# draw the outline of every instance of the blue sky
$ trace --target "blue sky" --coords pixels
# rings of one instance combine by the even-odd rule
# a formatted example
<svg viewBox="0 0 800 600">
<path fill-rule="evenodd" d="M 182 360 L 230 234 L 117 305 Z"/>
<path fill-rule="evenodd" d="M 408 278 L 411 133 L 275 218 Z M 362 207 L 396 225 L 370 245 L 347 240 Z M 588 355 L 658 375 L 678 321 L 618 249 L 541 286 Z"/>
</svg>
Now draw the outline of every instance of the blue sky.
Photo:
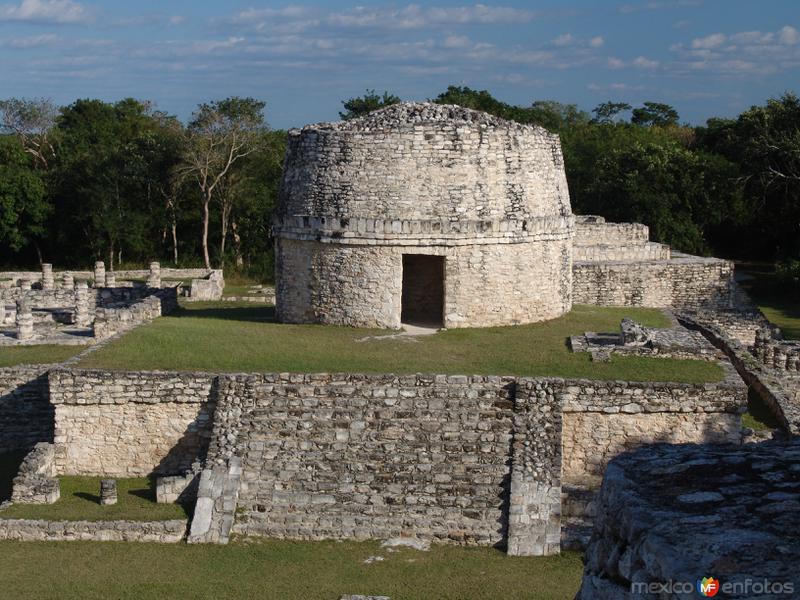
<svg viewBox="0 0 800 600">
<path fill-rule="evenodd" d="M 508 1 L 472 3 L 465 0 L 406 3 L 367 2 L 247 2 L 167 1 L 0 0 L 0 96 L 48 97 L 63 105 L 86 96 L 111 101 L 130 96 L 154 101 L 158 107 L 186 119 L 199 102 L 237 94 L 265 99 L 269 124 L 282 128 L 336 118 L 343 99 L 362 94 L 365 89 L 388 90 L 409 101 L 434 97 L 452 84 L 488 90 L 506 102 L 522 104 L 545 99 L 575 103 L 587 110 L 608 99 L 636 104 L 649 99 L 673 104 L 686 122 L 701 123 L 711 116 L 730 116 L 788 90 L 800 91 L 800 7 L 797 0 L 650 0 L 531 2 Z"/>
</svg>

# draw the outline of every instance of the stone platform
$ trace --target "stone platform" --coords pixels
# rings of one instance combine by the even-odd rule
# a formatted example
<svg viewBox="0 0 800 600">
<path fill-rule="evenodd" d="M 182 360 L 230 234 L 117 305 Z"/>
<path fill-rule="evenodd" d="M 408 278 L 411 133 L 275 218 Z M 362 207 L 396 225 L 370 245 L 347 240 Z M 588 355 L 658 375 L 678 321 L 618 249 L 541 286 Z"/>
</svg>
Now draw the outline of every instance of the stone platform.
<svg viewBox="0 0 800 600">
<path fill-rule="evenodd" d="M 794 563 L 800 550 L 800 438 L 787 442 L 768 442 L 743 446 L 705 445 L 657 445 L 617 458 L 608 465 L 599 497 L 595 527 L 586 557 L 586 570 L 578 600 L 623 600 L 637 598 L 697 598 L 697 581 L 709 577 L 719 581 L 720 597 L 741 599 L 796 598 L 800 588 L 800 573 Z"/>
</svg>

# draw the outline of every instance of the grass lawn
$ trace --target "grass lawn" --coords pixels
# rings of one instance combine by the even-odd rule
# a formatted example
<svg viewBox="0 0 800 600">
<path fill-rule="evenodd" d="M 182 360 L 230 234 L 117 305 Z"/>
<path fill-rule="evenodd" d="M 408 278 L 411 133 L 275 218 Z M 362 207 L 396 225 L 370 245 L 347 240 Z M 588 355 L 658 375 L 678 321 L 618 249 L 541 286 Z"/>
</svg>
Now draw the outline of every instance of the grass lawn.
<svg viewBox="0 0 800 600">
<path fill-rule="evenodd" d="M 742 284 L 770 322 L 780 327 L 785 338 L 789 339 L 800 340 L 800 297 L 790 291 L 786 291 L 777 283 L 773 265 L 754 264 L 752 265 L 743 265 L 737 268 L 752 278 Z"/>
<path fill-rule="evenodd" d="M 32 346 L 4 347 L 0 348 L 0 367 L 8 367 L 26 364 L 42 364 L 57 363 L 65 360 L 81 352 L 85 347 L 79 346 L 37 345 L 39 346 Z"/>
<path fill-rule="evenodd" d="M 571 552 L 551 557 L 510 557 L 495 549 L 434 546 L 428 553 L 404 549 L 389 553 L 375 542 L 302 542 L 267 540 L 252 543 L 234 542 L 226 546 L 204 545 L 167 545 L 103 542 L 20 543 L 0 541 L 0 578 L 5 598 L 41 600 L 84 598 L 180 599 L 336 600 L 343 594 L 386 594 L 394 600 L 487 599 L 565 600 L 573 598 L 580 585 L 582 566 L 580 554 Z M 381 556 L 386 560 L 364 564 L 369 556 Z"/>
<path fill-rule="evenodd" d="M 91 521 L 114 520 L 153 521 L 187 518 L 187 512 L 182 506 L 175 504 L 156 504 L 155 491 L 148 479 L 144 478 L 117 479 L 118 491 L 118 501 L 116 505 L 103 506 L 99 505 L 99 495 L 100 477 L 85 477 L 65 476 L 60 478 L 61 498 L 56 503 L 49 505 L 32 505 L 16 504 L 4 511 L 0 512 L 0 519 L 38 519 L 58 521 L 74 521 L 78 520 Z"/>
<path fill-rule="evenodd" d="M 222 372 L 305 372 L 502 374 L 658 381 L 707 382 L 720 380 L 724 374 L 717 364 L 701 361 L 660 359 L 637 357 L 614 357 L 610 363 L 592 363 L 587 353 L 573 354 L 567 347 L 567 336 L 588 331 L 617 331 L 622 317 L 629 316 L 648 326 L 667 326 L 668 321 L 662 312 L 655 309 L 609 308 L 578 306 L 567 316 L 547 322 L 523 326 L 475 329 L 453 329 L 428 336 L 374 339 L 394 332 L 329 326 L 281 324 L 274 322 L 274 308 L 230 303 L 189 303 L 172 315 L 138 328 L 82 360 L 79 367 L 125 370 L 198 370 Z"/>
</svg>

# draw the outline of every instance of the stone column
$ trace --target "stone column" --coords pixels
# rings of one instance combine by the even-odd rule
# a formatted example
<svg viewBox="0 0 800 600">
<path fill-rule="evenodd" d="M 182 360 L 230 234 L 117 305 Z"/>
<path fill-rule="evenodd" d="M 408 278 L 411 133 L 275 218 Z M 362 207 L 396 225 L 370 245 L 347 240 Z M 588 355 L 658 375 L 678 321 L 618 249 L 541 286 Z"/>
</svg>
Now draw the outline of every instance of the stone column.
<svg viewBox="0 0 800 600">
<path fill-rule="evenodd" d="M 75 324 L 80 327 L 88 327 L 91 323 L 91 316 L 89 310 L 89 290 L 86 281 L 79 281 L 75 286 L 75 304 L 76 308 L 75 319 Z"/>
<path fill-rule="evenodd" d="M 105 287 L 109 288 L 113 288 L 116 287 L 116 283 L 115 274 L 114 272 L 107 272 L 105 275 Z"/>
<path fill-rule="evenodd" d="M 70 290 L 74 289 L 75 284 L 73 275 L 69 273 L 64 273 L 62 277 L 62 287 L 65 289 Z"/>
<path fill-rule="evenodd" d="M 117 482 L 113 479 L 101 479 L 100 484 L 100 505 L 112 505 L 117 503 Z"/>
<path fill-rule="evenodd" d="M 19 286 L 21 290 L 26 291 L 31 290 L 31 281 L 27 279 L 20 279 L 19 282 Z"/>
<path fill-rule="evenodd" d="M 562 420 L 562 406 L 564 391 L 556 389 L 556 384 L 544 383 L 521 378 L 516 383 L 516 394 L 509 510 L 508 541 L 507 554 L 512 555 L 535 556 L 560 554 L 561 520 Z"/>
<path fill-rule="evenodd" d="M 95 287 L 102 287 L 105 283 L 106 274 L 105 270 L 105 266 L 103 261 L 96 261 L 94 267 L 94 282 Z"/>
<path fill-rule="evenodd" d="M 160 263 L 155 261 L 150 263 L 149 270 L 149 275 L 147 281 L 147 286 L 153 288 L 161 288 L 161 282 Z"/>
<path fill-rule="evenodd" d="M 29 340 L 33 338 L 33 318 L 29 302 L 26 298 L 22 298 L 16 301 L 16 317 L 17 339 L 22 340 Z"/>
<path fill-rule="evenodd" d="M 52 264 L 46 263 L 42 263 L 42 290 L 54 290 L 54 282 L 53 269 Z"/>
</svg>

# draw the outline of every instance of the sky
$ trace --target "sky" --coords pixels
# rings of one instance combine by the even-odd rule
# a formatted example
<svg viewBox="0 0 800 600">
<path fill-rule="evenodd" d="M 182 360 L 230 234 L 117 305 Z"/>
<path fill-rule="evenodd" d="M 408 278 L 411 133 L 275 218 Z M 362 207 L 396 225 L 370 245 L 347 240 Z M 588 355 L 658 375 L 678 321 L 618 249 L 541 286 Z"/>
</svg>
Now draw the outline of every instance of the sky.
<svg viewBox="0 0 800 600">
<path fill-rule="evenodd" d="M 0 0 L 0 97 L 45 97 L 65 106 L 79 98 L 99 98 L 108 102 L 130 97 L 153 101 L 160 109 L 187 119 L 198 103 L 234 95 L 251 96 L 267 102 L 266 117 L 272 127 L 285 128 L 338 118 L 341 101 L 372 89 L 394 93 L 406 101 L 434 98 L 452 84 L 487 90 L 503 101 L 524 106 L 541 99 L 572 103 L 587 111 L 608 99 L 637 105 L 649 100 L 675 105 L 685 123 L 701 124 L 713 116 L 730 116 L 791 90 L 800 92 L 800 5 L 797 0 L 649 0 L 529 2 L 511 1 L 472 3 L 464 0 L 405 3 L 370 2 L 366 0 L 314 2 L 116 0 L 101 2 L 74 0 Z"/>
</svg>

